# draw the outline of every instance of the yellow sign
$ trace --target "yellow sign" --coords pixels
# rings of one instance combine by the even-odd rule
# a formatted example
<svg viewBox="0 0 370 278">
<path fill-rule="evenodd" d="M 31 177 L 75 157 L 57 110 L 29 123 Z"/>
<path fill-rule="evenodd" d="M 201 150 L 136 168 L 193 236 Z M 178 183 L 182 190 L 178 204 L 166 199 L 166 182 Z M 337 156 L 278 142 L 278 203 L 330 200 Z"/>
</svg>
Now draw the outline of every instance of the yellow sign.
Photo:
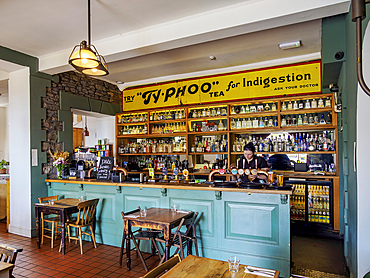
<svg viewBox="0 0 370 278">
<path fill-rule="evenodd" d="M 321 61 L 312 61 L 312 62 L 269 68 L 230 73 L 198 78 L 168 82 L 159 84 L 142 86 L 130 88 L 123 90 L 123 111 L 127 111 L 177 106 L 182 105 L 192 105 L 202 103 L 227 102 L 227 101 L 253 99 L 296 94 L 320 93 L 322 88 L 321 79 Z"/>
</svg>

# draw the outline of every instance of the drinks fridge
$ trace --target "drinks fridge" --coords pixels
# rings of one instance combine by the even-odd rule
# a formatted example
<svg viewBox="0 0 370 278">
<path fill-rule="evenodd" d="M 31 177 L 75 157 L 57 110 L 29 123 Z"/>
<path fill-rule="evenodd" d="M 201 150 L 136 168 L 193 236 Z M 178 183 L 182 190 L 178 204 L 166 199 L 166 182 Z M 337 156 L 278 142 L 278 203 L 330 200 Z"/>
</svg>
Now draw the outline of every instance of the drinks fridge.
<svg viewBox="0 0 370 278">
<path fill-rule="evenodd" d="M 332 181 L 290 181 L 289 183 L 294 186 L 293 194 L 290 198 L 291 212 L 291 226 L 292 232 L 311 234 L 321 234 L 333 230 L 332 209 L 333 209 L 332 200 Z"/>
</svg>

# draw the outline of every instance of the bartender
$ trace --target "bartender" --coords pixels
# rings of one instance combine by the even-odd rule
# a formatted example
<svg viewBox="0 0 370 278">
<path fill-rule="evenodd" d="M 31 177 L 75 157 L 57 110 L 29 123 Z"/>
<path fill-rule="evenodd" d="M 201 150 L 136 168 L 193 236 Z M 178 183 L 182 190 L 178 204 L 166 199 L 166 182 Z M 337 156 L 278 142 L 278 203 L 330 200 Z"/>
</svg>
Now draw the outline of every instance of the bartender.
<svg viewBox="0 0 370 278">
<path fill-rule="evenodd" d="M 252 142 L 249 142 L 248 144 L 244 146 L 244 153 L 243 157 L 239 160 L 237 167 L 239 169 L 256 169 L 263 170 L 267 172 L 268 170 L 268 165 L 266 161 L 263 157 L 256 156 L 255 153 L 255 147 Z M 256 178 L 267 180 L 267 175 L 262 174 L 252 175 L 250 172 L 250 180 L 253 180 L 252 181 Z M 246 175 L 242 175 L 242 180 L 246 180 Z"/>
</svg>

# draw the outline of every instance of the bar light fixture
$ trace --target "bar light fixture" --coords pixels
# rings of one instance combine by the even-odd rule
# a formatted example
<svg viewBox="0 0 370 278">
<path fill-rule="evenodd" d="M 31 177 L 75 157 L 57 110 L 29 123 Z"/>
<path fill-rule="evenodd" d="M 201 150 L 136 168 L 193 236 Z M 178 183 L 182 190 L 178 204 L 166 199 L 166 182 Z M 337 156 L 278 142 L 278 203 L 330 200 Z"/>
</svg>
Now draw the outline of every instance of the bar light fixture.
<svg viewBox="0 0 370 278">
<path fill-rule="evenodd" d="M 292 48 L 296 48 L 301 46 L 301 41 L 299 40 L 297 41 L 295 41 L 286 43 L 282 43 L 278 45 L 281 50 L 291 49 Z"/>
<path fill-rule="evenodd" d="M 78 71 L 84 74 L 94 76 L 104 76 L 109 74 L 107 65 L 104 57 L 100 55 L 94 45 L 91 44 L 91 7 L 90 0 L 88 0 L 88 43 L 84 40 L 78 45 L 73 48 L 72 52 L 69 57 L 69 63 Z"/>
</svg>

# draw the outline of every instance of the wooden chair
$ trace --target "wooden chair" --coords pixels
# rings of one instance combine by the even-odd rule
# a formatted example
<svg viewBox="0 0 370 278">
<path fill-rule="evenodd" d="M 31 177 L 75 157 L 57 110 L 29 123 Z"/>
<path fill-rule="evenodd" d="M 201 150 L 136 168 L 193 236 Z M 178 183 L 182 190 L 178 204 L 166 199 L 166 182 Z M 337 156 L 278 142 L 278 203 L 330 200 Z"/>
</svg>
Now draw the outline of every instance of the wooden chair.
<svg viewBox="0 0 370 278">
<path fill-rule="evenodd" d="M 44 237 L 52 239 L 51 240 L 51 248 L 55 247 L 54 246 L 54 240 L 59 232 L 58 231 L 59 228 L 61 228 L 59 216 L 51 215 L 44 215 L 44 213 L 41 213 L 41 220 L 42 230 L 41 239 L 41 243 L 42 245 L 44 241 Z M 60 195 L 54 195 L 56 196 L 43 197 L 37 198 L 39 199 L 39 203 L 44 203 L 48 202 L 52 200 L 57 201 L 59 196 Z M 51 224 L 51 228 L 50 228 L 44 223 L 49 223 Z M 50 235 L 45 233 L 46 230 Z"/>
<path fill-rule="evenodd" d="M 181 262 L 181 259 L 178 253 L 171 258 L 165 262 L 155 268 L 142 277 L 143 278 L 153 278 L 157 277 L 166 271 L 170 269 L 180 262 Z"/>
<path fill-rule="evenodd" d="M 179 252 L 180 249 L 181 253 L 182 259 L 184 259 L 184 248 L 186 245 L 188 249 L 186 253 L 191 254 L 191 244 L 189 243 L 194 243 L 195 248 L 196 256 L 199 256 L 197 240 L 196 233 L 196 227 L 195 225 L 197 217 L 199 213 L 195 212 L 192 218 L 186 219 L 185 220 L 183 224 L 183 226 L 184 226 L 188 227 L 184 233 L 179 230 L 175 230 L 179 235 L 176 239 L 173 246 L 177 247 L 175 253 Z"/>
<path fill-rule="evenodd" d="M 173 254 L 177 254 L 180 250 L 181 258 L 184 259 L 184 251 L 185 247 L 188 247 L 188 254 L 192 253 L 191 252 L 191 244 L 189 243 L 194 243 L 195 247 L 196 255 L 199 256 L 195 225 L 196 219 L 199 213 L 195 212 L 192 218 L 186 219 L 182 219 L 182 220 L 179 225 L 175 231 L 171 233 L 171 237 L 170 245 L 175 247 L 177 248 Z M 156 239 L 156 240 L 162 243 L 166 243 L 163 237 L 160 237 Z M 181 232 L 180 228 L 181 229 L 184 226 L 187 228 L 185 232 Z M 161 261 L 160 264 L 163 260 L 163 257 Z"/>
<path fill-rule="evenodd" d="M 148 271 L 148 268 L 145 262 L 148 259 L 154 255 L 158 255 L 161 261 L 162 257 L 157 245 L 155 239 L 162 231 L 143 230 L 140 228 L 129 235 L 130 240 L 132 240 L 134 244 L 134 246 L 130 251 L 134 250 L 135 249 L 140 259 L 141 260 L 146 271 Z M 148 257 L 145 260 L 141 253 L 139 246 L 140 246 L 140 241 L 142 240 L 146 240 L 151 242 L 152 254 Z M 126 234 L 124 230 L 123 233 L 122 242 L 120 252 L 119 264 L 122 265 L 122 261 L 123 255 L 127 253 L 127 249 L 124 253 L 124 249 L 126 241 Z M 123 219 L 125 215 L 128 215 L 139 212 L 141 207 L 137 207 L 139 208 L 132 211 L 124 213 L 123 210 L 121 213 Z"/>
<path fill-rule="evenodd" d="M 15 263 L 18 253 L 23 251 L 24 250 L 20 248 L 16 248 L 2 244 L 0 244 L 0 261 L 12 264 L 16 264 Z M 12 274 L 13 268 L 10 272 L 11 276 Z"/>
<path fill-rule="evenodd" d="M 91 237 L 93 241 L 94 247 L 97 248 L 96 245 L 94 233 L 92 225 L 95 219 L 96 209 L 99 199 L 94 199 L 86 201 L 80 202 L 77 207 L 79 211 L 76 219 L 68 219 L 66 223 L 67 232 L 69 239 L 69 243 L 71 238 L 72 239 L 79 241 L 81 254 L 83 254 L 82 239 L 82 235 L 87 235 Z M 76 228 L 76 236 L 71 236 L 70 227 Z M 85 227 L 89 227 L 90 233 L 81 229 Z M 59 251 L 60 253 L 62 245 L 62 242 L 61 240 Z"/>
</svg>

